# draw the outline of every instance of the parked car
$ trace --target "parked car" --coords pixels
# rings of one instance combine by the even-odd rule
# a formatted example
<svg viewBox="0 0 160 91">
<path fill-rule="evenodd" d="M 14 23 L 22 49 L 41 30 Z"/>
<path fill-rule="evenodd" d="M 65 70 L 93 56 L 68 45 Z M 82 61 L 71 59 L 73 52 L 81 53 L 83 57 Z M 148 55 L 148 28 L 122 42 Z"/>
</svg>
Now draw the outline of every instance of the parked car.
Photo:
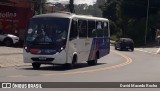
<svg viewBox="0 0 160 91">
<path fill-rule="evenodd" d="M 19 37 L 18 37 L 14 35 L 5 33 L 2 31 L 0 31 L 0 42 L 1 42 L 6 46 L 13 46 L 11 45 L 15 44 L 19 42 Z"/>
<path fill-rule="evenodd" d="M 115 47 L 116 51 L 117 49 L 121 50 L 126 49 L 128 50 L 129 49 L 132 51 L 134 51 L 134 43 L 132 39 L 128 38 L 121 38 L 115 42 Z"/>
</svg>

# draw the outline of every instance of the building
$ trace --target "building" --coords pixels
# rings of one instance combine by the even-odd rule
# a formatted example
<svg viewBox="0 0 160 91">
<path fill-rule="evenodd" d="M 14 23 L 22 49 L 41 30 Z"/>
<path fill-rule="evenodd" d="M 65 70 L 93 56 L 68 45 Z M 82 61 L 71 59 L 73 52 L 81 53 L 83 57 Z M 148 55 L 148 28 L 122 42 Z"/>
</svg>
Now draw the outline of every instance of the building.
<svg viewBox="0 0 160 91">
<path fill-rule="evenodd" d="M 64 11 L 68 12 L 69 10 L 68 9 L 68 5 L 60 3 L 55 3 L 53 4 L 47 5 L 47 13 L 52 13 L 60 11 Z"/>
<path fill-rule="evenodd" d="M 24 37 L 24 33 L 26 32 L 29 20 L 34 14 L 34 6 L 32 2 L 30 1 L 32 0 L 1 0 L 0 3 L 0 30 L 10 34 L 12 34 L 16 35 L 20 37 L 20 39 L 23 39 Z"/>
</svg>

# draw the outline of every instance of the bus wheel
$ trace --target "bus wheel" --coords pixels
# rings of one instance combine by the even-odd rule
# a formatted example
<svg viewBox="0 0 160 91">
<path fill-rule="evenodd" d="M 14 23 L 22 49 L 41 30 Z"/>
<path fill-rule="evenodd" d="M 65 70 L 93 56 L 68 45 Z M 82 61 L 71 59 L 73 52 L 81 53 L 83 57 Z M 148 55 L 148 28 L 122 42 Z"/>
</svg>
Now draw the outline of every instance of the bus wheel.
<svg viewBox="0 0 160 91">
<path fill-rule="evenodd" d="M 72 63 L 67 63 L 62 66 L 66 69 L 71 69 L 75 68 L 75 66 L 77 63 L 77 56 L 75 54 L 72 60 Z"/>
<path fill-rule="evenodd" d="M 33 70 L 34 69 L 39 69 L 41 64 L 39 63 L 32 63 Z"/>
<path fill-rule="evenodd" d="M 97 59 L 98 61 L 97 57 L 97 55 L 95 59 L 96 60 L 92 60 L 86 62 L 89 64 L 87 65 L 92 66 L 97 64 Z"/>
</svg>

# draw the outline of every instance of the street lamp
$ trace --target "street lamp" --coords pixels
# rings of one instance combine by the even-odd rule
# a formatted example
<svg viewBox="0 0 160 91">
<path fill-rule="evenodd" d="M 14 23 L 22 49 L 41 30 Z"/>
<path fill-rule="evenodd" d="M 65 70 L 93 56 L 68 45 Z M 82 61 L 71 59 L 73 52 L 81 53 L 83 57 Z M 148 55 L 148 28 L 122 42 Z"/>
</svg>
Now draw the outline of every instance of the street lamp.
<svg viewBox="0 0 160 91">
<path fill-rule="evenodd" d="M 148 1 L 147 5 L 148 3 L 147 8 L 147 12 L 146 23 L 145 36 L 145 44 L 146 46 L 147 38 L 147 33 L 148 25 L 148 21 L 149 11 L 149 7 L 150 3 L 149 5 L 149 0 Z"/>
</svg>

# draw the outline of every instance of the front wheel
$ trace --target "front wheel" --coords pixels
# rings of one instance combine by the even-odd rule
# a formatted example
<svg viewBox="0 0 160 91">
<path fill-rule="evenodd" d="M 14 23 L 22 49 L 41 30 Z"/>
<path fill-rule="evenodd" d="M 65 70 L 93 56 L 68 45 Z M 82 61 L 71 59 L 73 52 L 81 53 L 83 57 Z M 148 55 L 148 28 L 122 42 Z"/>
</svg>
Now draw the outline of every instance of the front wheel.
<svg viewBox="0 0 160 91">
<path fill-rule="evenodd" d="M 39 69 L 41 65 L 40 63 L 32 63 L 33 70 L 34 69 Z"/>
<path fill-rule="evenodd" d="M 77 60 L 78 60 L 76 55 L 75 55 L 72 60 L 72 63 L 69 63 L 63 64 L 63 68 L 66 69 L 71 69 L 75 68 L 76 63 L 77 65 Z"/>
</svg>

